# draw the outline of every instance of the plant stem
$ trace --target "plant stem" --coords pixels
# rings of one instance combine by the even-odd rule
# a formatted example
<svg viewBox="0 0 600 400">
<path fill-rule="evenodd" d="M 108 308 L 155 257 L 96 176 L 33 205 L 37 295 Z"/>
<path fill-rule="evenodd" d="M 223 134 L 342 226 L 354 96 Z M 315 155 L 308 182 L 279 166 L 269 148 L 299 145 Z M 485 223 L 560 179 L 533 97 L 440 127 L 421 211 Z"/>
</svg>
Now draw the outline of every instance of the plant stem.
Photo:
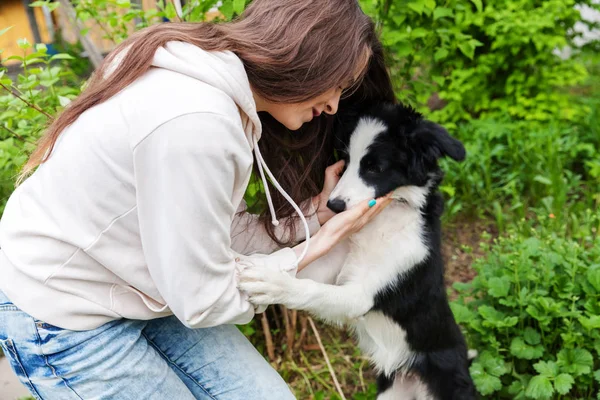
<svg viewBox="0 0 600 400">
<path fill-rule="evenodd" d="M 308 317 L 308 321 L 312 329 L 319 346 L 326 362 L 328 368 L 333 380 L 335 386 L 342 400 L 346 400 L 346 399 L 338 381 L 334 370 L 330 362 L 329 358 L 325 349 L 323 345 L 319 334 L 313 321 L 311 317 Z"/>
<path fill-rule="evenodd" d="M 3 128 L 13 135 L 14 137 L 23 142 L 28 143 L 35 145 L 36 145 L 36 143 L 26 138 L 25 138 L 13 130 L 9 128 L 4 125 L 0 125 Z"/>
<path fill-rule="evenodd" d="M 29 106 L 47 117 L 52 121 L 55 119 L 51 116 L 51 115 L 44 111 L 34 104 L 23 98 L 23 97 L 16 93 L 5 85 L 1 83 L 0 82 L 0 86 L 12 95 L 20 100 Z"/>
</svg>

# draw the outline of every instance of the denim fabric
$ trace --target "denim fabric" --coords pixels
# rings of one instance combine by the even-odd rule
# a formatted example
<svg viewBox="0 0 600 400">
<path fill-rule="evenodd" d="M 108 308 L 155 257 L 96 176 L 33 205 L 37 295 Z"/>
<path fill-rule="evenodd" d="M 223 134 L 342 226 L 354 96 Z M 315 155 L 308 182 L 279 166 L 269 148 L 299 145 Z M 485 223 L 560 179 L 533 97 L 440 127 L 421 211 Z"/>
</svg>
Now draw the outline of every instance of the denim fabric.
<svg viewBox="0 0 600 400">
<path fill-rule="evenodd" d="M 93 330 L 79 332 L 62 329 L 37 320 L 17 308 L 0 291 L 0 344 L 15 373 L 36 399 L 53 400 L 90 399 L 171 399 L 178 400 L 199 399 L 236 400 L 295 399 L 286 384 L 234 325 L 230 325 L 194 330 L 186 328 L 174 316 L 148 321 L 121 320 L 113 321 Z"/>
</svg>

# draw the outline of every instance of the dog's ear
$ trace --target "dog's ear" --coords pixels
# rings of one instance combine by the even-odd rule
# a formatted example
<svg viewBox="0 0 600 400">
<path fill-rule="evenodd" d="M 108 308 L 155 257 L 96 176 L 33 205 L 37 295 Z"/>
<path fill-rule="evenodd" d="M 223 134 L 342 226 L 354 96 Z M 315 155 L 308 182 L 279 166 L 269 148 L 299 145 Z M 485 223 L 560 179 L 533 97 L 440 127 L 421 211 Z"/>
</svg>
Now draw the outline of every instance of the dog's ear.
<svg viewBox="0 0 600 400">
<path fill-rule="evenodd" d="M 466 151 L 462 143 L 458 140 L 454 138 L 441 126 L 429 121 L 422 121 L 412 133 L 413 144 L 419 148 L 428 159 L 435 160 L 447 156 L 457 161 L 463 161 L 466 155 Z"/>
</svg>

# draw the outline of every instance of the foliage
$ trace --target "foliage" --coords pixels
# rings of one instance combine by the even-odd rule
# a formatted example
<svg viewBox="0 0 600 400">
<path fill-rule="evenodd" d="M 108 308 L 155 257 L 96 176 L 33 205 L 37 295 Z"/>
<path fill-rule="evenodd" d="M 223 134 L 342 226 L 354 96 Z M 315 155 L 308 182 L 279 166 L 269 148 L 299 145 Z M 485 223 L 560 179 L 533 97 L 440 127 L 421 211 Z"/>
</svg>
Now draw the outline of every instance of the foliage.
<svg viewBox="0 0 600 400">
<path fill-rule="evenodd" d="M 382 33 L 399 98 L 425 110 L 427 102 L 437 111 L 425 115 L 446 125 L 467 146 L 468 158 L 464 163 L 443 163 L 448 175 L 442 188 L 448 199 L 446 216 L 469 213 L 481 218 L 493 217 L 501 231 L 510 233 L 490 247 L 483 246 L 486 253 L 474 266 L 480 275 L 469 285 L 457 285 L 459 296 L 452 306 L 457 318 L 464 326 L 472 346 L 481 352 L 470 370 L 482 395 L 505 399 L 590 398 L 597 395 L 600 380 L 599 287 L 600 256 L 599 217 L 600 189 L 600 58 L 587 52 L 565 60 L 554 55 L 553 50 L 573 43 L 573 26 L 581 18 L 574 5 L 590 4 L 592 0 L 360 0 L 365 10 L 374 17 Z M 19 42 L 24 55 L 16 57 L 23 68 L 15 75 L 0 67 L 0 212 L 13 187 L 15 177 L 48 121 L 80 93 L 80 87 L 89 72 L 89 64 L 81 55 L 82 47 L 58 41 L 59 54 L 50 55 L 45 46 Z M 143 10 L 129 0 L 78 0 L 73 2 L 78 17 L 86 26 L 97 25 L 104 31 L 104 38 L 118 44 L 134 31 L 158 22 L 178 19 L 171 1 L 160 2 L 156 10 Z M 298 347 L 291 358 L 279 327 L 273 329 L 273 338 L 286 355 L 278 355 L 278 368 L 302 398 L 337 398 L 319 352 Z M 373 376 L 362 379 L 369 366 L 349 339 L 336 331 L 327 336 L 327 350 L 347 394 L 355 391 L 354 400 L 374 398 Z M 183 21 L 204 21 L 218 0 L 190 0 L 183 8 Z M 223 0 L 220 19 L 229 20 L 242 12 L 247 0 Z M 240 328 L 262 350 L 265 346 L 257 323 Z M 250 186 L 246 195 L 254 198 L 261 189 L 259 181 Z M 32 4 L 56 8 L 57 2 L 41 0 Z"/>
<path fill-rule="evenodd" d="M 586 108 L 579 104 L 573 104 L 565 92 L 557 89 L 580 83 L 587 74 L 585 67 L 578 58 L 562 59 L 554 54 L 555 50 L 571 44 L 577 35 L 573 29 L 576 23 L 583 23 L 576 5 L 587 5 L 598 8 L 591 0 L 551 0 L 547 1 L 527 0 L 362 0 L 362 4 L 377 20 L 382 30 L 382 39 L 390 57 L 393 72 L 400 90 L 398 94 L 400 99 L 422 107 L 437 93 L 438 99 L 434 118 L 448 125 L 473 118 L 507 116 L 518 119 L 545 121 L 560 119 L 573 120 L 586 113 Z"/>
<path fill-rule="evenodd" d="M 54 116 L 75 97 L 79 94 L 85 78 L 89 75 L 90 65 L 88 61 L 78 55 L 83 51 L 80 44 L 71 45 L 62 40 L 59 31 L 56 48 L 63 51 L 57 54 L 50 54 L 44 44 L 33 45 L 25 39 L 18 41 L 23 55 L 8 57 L 6 61 L 15 60 L 20 63 L 19 73 L 9 74 L 7 68 L 0 68 L 0 141 L 0 214 L 3 210 L 5 203 L 14 189 L 15 179 L 44 129 Z M 161 21 L 177 19 L 172 2 L 160 2 L 157 9 L 144 10 L 126 0 L 78 0 L 74 5 L 79 21 L 99 26 L 104 33 L 104 38 L 116 44 L 128 37 L 133 31 Z M 183 19 L 189 21 L 203 21 L 207 11 L 215 6 L 218 0 L 195 0 L 187 3 L 183 10 Z M 221 8 L 224 18 L 229 19 L 243 11 L 245 0 L 226 0 Z M 35 7 L 45 6 L 54 11 L 60 4 L 49 0 L 40 0 L 31 4 Z M 11 28 L 0 29 L 0 35 Z M 83 34 L 87 34 L 87 29 L 84 29 Z"/>
<path fill-rule="evenodd" d="M 501 230 L 510 222 L 530 215 L 532 211 L 546 215 L 553 214 L 558 224 L 566 224 L 585 208 L 600 207 L 600 132 L 598 127 L 600 122 L 600 101 L 593 111 L 580 121 L 569 123 L 554 121 L 547 123 L 508 120 L 482 119 L 459 125 L 456 134 L 465 144 L 468 156 L 463 163 L 443 162 L 443 167 L 448 173 L 441 189 L 449 196 L 447 204 L 447 218 L 461 212 L 479 217 L 492 216 Z"/>
<path fill-rule="evenodd" d="M 19 43 L 24 55 L 8 57 L 20 62 L 21 71 L 14 80 L 8 77 L 7 69 L 0 69 L 0 211 L 3 210 L 5 202 L 14 188 L 15 178 L 26 160 L 28 153 L 32 150 L 41 132 L 50 121 L 51 117 L 70 102 L 80 91 L 79 85 L 72 85 L 79 80 L 64 63 L 72 58 L 70 54 L 60 53 L 52 55 L 48 54 L 46 46 L 42 44 L 33 45 L 23 38 Z"/>
<path fill-rule="evenodd" d="M 562 394 L 571 399 L 584 399 L 599 398 L 600 378 L 600 265 L 600 215 L 591 211 L 584 214 L 585 222 L 578 235 L 580 240 L 564 239 L 564 232 L 557 230 L 550 218 L 541 217 L 536 221 L 523 221 L 511 230 L 507 237 L 498 239 L 492 246 L 482 245 L 488 256 L 475 262 L 473 267 L 479 275 L 469 284 L 454 284 L 460 296 L 451 306 L 457 320 L 466 330 L 471 348 L 479 349 L 481 353 L 471 366 L 471 373 L 481 395 L 502 399 L 542 399 L 559 398 Z"/>
</svg>

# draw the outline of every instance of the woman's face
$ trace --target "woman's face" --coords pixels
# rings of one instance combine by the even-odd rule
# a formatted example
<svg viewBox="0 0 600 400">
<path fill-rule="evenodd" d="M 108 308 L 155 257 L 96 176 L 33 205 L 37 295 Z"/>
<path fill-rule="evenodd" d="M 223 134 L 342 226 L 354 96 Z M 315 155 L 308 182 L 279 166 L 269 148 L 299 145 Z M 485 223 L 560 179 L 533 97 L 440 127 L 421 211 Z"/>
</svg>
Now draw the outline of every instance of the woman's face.
<svg viewBox="0 0 600 400">
<path fill-rule="evenodd" d="M 263 102 L 262 106 L 257 104 L 259 107 L 259 111 L 263 111 L 267 112 L 280 123 L 290 130 L 298 130 L 303 124 L 324 113 L 332 115 L 337 112 L 341 95 L 344 88 L 340 86 L 336 88 L 331 89 L 324 93 L 312 99 L 301 103 L 291 104 L 285 104 L 269 103 Z"/>
</svg>

